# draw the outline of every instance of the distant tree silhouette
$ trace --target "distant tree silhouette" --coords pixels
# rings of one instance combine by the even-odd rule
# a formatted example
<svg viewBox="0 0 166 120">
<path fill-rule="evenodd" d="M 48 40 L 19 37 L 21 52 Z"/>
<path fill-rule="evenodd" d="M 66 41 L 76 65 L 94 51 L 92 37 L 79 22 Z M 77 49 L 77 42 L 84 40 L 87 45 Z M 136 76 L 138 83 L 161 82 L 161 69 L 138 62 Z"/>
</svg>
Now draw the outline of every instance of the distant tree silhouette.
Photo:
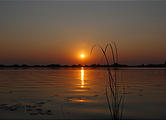
<svg viewBox="0 0 166 120">
<path fill-rule="evenodd" d="M 45 67 L 60 67 L 62 65 L 58 64 L 50 64 Z"/>
<path fill-rule="evenodd" d="M 13 64 L 13 65 L 10 66 L 12 67 L 19 67 L 21 66 L 17 64 Z"/>
<path fill-rule="evenodd" d="M 28 65 L 24 64 L 22 64 L 21 67 L 30 67 Z"/>
<path fill-rule="evenodd" d="M 5 65 L 1 64 L 0 63 L 0 67 L 5 67 Z"/>
</svg>

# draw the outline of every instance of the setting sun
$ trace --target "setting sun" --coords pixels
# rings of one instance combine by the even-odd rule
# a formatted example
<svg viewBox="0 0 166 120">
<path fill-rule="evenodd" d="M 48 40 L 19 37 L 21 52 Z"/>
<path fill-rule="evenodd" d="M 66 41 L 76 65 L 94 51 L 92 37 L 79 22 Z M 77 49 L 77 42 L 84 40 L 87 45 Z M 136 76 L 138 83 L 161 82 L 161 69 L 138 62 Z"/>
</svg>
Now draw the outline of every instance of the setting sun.
<svg viewBox="0 0 166 120">
<path fill-rule="evenodd" d="M 84 56 L 86 55 L 82 54 L 80 56 L 82 59 L 86 57 Z"/>
</svg>

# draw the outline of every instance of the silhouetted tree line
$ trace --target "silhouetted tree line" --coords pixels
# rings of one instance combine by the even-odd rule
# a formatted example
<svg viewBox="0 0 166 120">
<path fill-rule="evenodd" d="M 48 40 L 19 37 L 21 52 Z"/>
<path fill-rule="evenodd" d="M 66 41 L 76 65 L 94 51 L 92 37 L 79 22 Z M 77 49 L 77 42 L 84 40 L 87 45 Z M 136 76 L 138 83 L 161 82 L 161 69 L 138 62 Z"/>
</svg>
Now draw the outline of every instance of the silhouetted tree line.
<svg viewBox="0 0 166 120">
<path fill-rule="evenodd" d="M 108 66 L 108 65 L 97 64 L 85 65 L 80 64 L 68 65 L 55 64 L 41 65 L 30 65 L 24 64 L 20 65 L 18 64 L 8 65 L 0 64 L 1 69 L 3 67 L 13 67 L 17 68 L 18 67 L 24 68 L 33 67 L 35 68 L 36 66 L 36 68 L 40 67 L 38 68 L 42 67 L 40 68 L 44 67 L 49 68 L 64 67 L 166 67 L 166 62 L 165 60 L 164 64 L 144 64 L 131 66 L 127 65 L 120 64 L 116 63 Z"/>
</svg>

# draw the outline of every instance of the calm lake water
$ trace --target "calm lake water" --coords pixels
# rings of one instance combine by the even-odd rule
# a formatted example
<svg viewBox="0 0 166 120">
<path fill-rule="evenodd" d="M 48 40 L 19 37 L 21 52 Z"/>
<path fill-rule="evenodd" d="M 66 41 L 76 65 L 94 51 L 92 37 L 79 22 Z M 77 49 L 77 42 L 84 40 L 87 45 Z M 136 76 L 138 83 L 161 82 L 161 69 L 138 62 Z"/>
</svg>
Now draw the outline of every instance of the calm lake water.
<svg viewBox="0 0 166 120">
<path fill-rule="evenodd" d="M 106 97 L 106 81 L 108 81 L 107 68 L 60 68 L 58 69 L 6 69 L 0 70 L 0 119 L 16 119 L 21 118 L 32 119 L 106 119 L 110 119 L 110 114 Z M 118 70 L 118 86 L 125 86 L 124 99 L 124 105 L 123 118 L 132 119 L 166 119 L 166 69 L 162 68 L 121 68 Z"/>
</svg>

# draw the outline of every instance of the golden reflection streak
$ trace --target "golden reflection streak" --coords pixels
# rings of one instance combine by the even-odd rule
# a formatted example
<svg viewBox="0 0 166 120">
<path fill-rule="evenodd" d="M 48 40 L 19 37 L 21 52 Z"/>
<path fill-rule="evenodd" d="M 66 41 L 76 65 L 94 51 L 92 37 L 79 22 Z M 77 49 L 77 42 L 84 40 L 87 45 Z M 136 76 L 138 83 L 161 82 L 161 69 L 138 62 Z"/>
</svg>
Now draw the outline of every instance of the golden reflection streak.
<svg viewBox="0 0 166 120">
<path fill-rule="evenodd" d="M 84 69 L 85 68 L 81 67 L 81 88 L 84 88 L 84 83 L 85 85 L 84 80 Z"/>
<path fill-rule="evenodd" d="M 71 101 L 78 102 L 86 102 L 86 100 L 80 99 L 76 99 Z"/>
</svg>

